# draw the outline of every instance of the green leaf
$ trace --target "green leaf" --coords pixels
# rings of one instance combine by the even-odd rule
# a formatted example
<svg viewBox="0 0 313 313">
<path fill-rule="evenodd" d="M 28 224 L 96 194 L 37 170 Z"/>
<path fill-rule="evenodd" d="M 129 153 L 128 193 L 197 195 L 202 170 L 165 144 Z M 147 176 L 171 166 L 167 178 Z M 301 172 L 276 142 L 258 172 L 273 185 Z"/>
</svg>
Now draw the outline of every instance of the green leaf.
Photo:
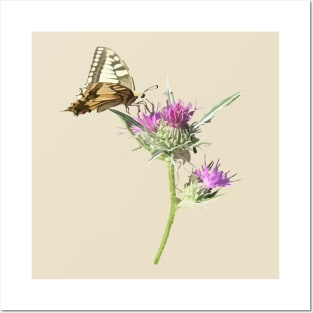
<svg viewBox="0 0 313 313">
<path fill-rule="evenodd" d="M 130 116 L 117 110 L 113 109 L 109 109 L 109 110 L 117 115 L 125 122 L 126 126 L 129 131 L 134 137 L 140 145 L 142 147 L 149 151 L 149 147 L 144 140 L 137 136 L 134 135 L 136 135 L 130 126 L 135 125 L 139 128 L 144 131 L 144 129 L 142 125 L 136 120 Z M 136 150 L 138 149 L 133 149 Z"/>
<path fill-rule="evenodd" d="M 217 112 L 230 104 L 238 98 L 240 97 L 240 92 L 237 92 L 231 96 L 226 98 L 216 105 L 212 107 L 210 111 L 205 114 L 204 115 L 198 122 L 193 123 L 192 127 L 192 131 L 195 132 L 202 124 L 210 122 Z"/>
<path fill-rule="evenodd" d="M 138 147 L 137 147 L 131 150 L 133 152 L 134 151 L 136 151 L 143 148 L 140 146 Z"/>
<path fill-rule="evenodd" d="M 212 203 L 212 202 L 225 195 L 226 194 L 218 194 L 211 198 L 206 199 L 199 201 L 194 201 L 186 199 L 182 199 L 178 204 L 178 209 L 188 209 L 192 208 L 201 207 L 208 208 L 207 206 Z"/>
<path fill-rule="evenodd" d="M 156 149 L 158 150 L 154 150 L 151 154 L 151 158 L 148 160 L 150 161 L 160 156 L 164 153 L 164 154 L 169 155 L 169 152 L 167 150 L 161 149 Z"/>
<path fill-rule="evenodd" d="M 142 125 L 136 120 L 130 116 L 117 110 L 113 109 L 108 109 L 112 112 L 116 114 L 125 122 L 128 129 L 133 133 L 130 128 L 132 124 L 143 130 L 144 129 Z"/>
</svg>

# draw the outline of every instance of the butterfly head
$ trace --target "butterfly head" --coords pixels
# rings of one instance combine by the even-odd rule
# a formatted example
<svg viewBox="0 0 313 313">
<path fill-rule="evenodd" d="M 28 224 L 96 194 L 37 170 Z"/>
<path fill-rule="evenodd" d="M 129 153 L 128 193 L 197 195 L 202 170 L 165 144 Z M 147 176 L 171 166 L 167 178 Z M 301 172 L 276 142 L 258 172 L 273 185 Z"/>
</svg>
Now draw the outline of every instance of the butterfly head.
<svg viewBox="0 0 313 313">
<path fill-rule="evenodd" d="M 81 114 L 90 113 L 91 111 L 90 107 L 86 104 L 86 101 L 79 99 L 77 100 L 71 104 L 72 105 L 65 110 L 63 111 L 65 112 L 69 111 L 74 113 L 74 115 L 78 116 Z"/>
</svg>

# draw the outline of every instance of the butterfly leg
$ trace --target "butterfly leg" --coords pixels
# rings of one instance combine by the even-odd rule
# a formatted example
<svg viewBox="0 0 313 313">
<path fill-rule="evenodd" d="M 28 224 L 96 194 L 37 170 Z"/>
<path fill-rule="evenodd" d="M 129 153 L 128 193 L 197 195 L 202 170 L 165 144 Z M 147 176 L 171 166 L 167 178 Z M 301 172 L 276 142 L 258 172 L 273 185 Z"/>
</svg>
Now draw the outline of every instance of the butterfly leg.
<svg viewBox="0 0 313 313">
<path fill-rule="evenodd" d="M 154 112 L 154 103 L 152 102 L 146 97 L 145 100 L 146 101 L 150 104 Z"/>
<path fill-rule="evenodd" d="M 151 114 L 153 113 L 155 108 L 153 103 L 149 100 L 146 98 L 143 100 L 139 102 L 142 102 L 145 108 L 146 112 L 150 113 Z M 149 109 L 147 102 L 151 105 L 152 110 Z"/>
<path fill-rule="evenodd" d="M 85 95 L 83 93 L 83 88 L 79 88 L 79 94 L 76 95 L 76 97 Z"/>
<path fill-rule="evenodd" d="M 139 114 L 141 111 L 140 106 L 140 102 L 138 103 L 134 103 L 128 106 L 126 106 L 126 112 L 129 114 L 131 114 L 129 109 L 132 105 L 133 108 L 133 106 L 137 107 L 137 115 L 139 118 Z"/>
<path fill-rule="evenodd" d="M 155 108 L 154 103 L 150 101 L 146 98 L 145 99 L 139 102 L 139 103 L 143 103 L 144 109 L 145 107 L 145 112 L 149 112 L 147 113 L 151 114 L 155 112 Z M 148 106 L 149 103 L 151 105 L 152 111 Z M 148 101 L 148 104 L 147 103 Z"/>
<path fill-rule="evenodd" d="M 133 105 L 137 107 L 137 116 L 140 117 L 140 115 L 139 115 L 141 111 L 140 105 L 140 101 L 139 103 L 136 103 Z"/>
<path fill-rule="evenodd" d="M 138 107 L 138 116 L 140 111 L 141 113 L 140 106 L 141 105 L 145 106 L 144 107 L 145 114 L 146 113 L 148 112 L 150 115 L 153 111 L 151 113 L 151 111 L 147 105 L 146 101 L 144 100 L 140 100 L 142 101 L 136 102 L 136 106 Z"/>
<path fill-rule="evenodd" d="M 125 105 L 127 114 L 131 114 L 129 108 L 131 106 Z"/>
</svg>

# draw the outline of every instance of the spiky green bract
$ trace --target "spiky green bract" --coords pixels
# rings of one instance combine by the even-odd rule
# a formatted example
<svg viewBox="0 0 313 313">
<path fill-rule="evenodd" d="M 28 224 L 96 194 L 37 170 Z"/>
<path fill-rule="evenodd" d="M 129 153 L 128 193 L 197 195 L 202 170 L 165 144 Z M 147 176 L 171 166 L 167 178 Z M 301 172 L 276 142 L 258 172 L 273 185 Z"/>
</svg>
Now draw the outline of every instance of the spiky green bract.
<svg viewBox="0 0 313 313">
<path fill-rule="evenodd" d="M 148 144 L 150 153 L 151 153 L 153 158 L 158 157 L 162 157 L 171 155 L 175 159 L 181 159 L 184 161 L 190 161 L 190 155 L 189 151 L 198 145 L 199 140 L 194 134 L 190 134 L 189 130 L 189 126 L 185 125 L 184 127 L 175 128 L 167 125 L 164 121 L 161 121 L 157 131 L 153 133 L 149 132 L 140 132 L 135 135 L 140 138 Z"/>
</svg>

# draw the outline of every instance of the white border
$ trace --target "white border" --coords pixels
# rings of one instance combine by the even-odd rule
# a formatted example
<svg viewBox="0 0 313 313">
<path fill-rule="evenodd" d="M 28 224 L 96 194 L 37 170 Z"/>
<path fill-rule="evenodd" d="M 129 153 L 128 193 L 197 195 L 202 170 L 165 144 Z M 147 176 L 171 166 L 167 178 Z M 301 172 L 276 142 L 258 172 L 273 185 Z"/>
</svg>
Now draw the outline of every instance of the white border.
<svg viewBox="0 0 313 313">
<path fill-rule="evenodd" d="M 310 41 L 309 27 L 310 2 L 298 1 L 156 1 L 111 1 L 1 1 L 1 97 L 2 191 L 1 246 L 2 250 L 1 277 L 1 302 L 3 310 L 171 310 L 300 310 L 309 309 L 309 189 L 310 185 L 309 172 L 310 75 L 309 71 Z M 279 31 L 280 35 L 280 279 L 276 280 L 31 280 L 31 31 L 126 31 Z M 141 50 L 152 48 L 142 45 Z M 119 20 L 114 17 L 117 11 Z"/>
</svg>

